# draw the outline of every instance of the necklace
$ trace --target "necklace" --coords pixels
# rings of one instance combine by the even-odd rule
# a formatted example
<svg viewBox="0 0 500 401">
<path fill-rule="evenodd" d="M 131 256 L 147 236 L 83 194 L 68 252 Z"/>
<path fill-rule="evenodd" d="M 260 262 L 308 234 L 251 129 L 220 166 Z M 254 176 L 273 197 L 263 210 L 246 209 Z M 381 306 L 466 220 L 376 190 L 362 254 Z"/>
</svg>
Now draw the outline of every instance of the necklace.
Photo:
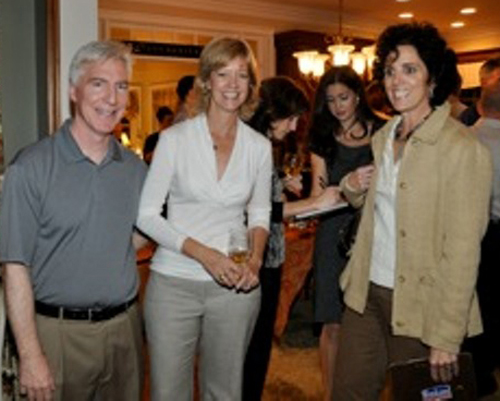
<svg viewBox="0 0 500 401">
<path fill-rule="evenodd" d="M 221 135 L 216 135 L 213 130 L 209 129 L 210 134 L 212 139 L 212 147 L 215 152 L 217 152 L 221 146 L 220 142 L 227 140 L 227 137 L 232 135 L 236 128 L 236 123 L 235 123 L 228 126 L 230 127 L 223 131 Z M 218 139 L 219 143 L 216 142 L 216 138 Z"/>
<path fill-rule="evenodd" d="M 434 110 L 433 107 L 414 127 L 410 129 L 404 137 L 401 135 L 403 135 L 402 130 L 403 132 L 403 121 L 402 117 L 398 124 L 395 131 L 395 140 L 403 142 L 406 142 L 412 136 L 415 131 L 421 127 L 430 116 Z"/>
<path fill-rule="evenodd" d="M 344 129 L 343 127 L 342 134 L 346 139 L 352 139 L 357 140 L 361 139 L 365 137 L 365 133 L 364 129 L 363 132 L 359 135 L 355 135 L 354 136 L 353 131 L 358 122 L 358 121 L 356 118 L 347 129 Z"/>
</svg>

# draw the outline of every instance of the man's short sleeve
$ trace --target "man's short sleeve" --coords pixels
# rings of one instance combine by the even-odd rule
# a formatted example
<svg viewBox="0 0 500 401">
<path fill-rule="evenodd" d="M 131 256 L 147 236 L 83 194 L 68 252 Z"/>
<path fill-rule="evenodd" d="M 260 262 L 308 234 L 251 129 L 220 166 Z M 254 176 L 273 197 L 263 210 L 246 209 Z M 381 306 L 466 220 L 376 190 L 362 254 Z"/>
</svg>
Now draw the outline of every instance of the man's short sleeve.
<svg viewBox="0 0 500 401">
<path fill-rule="evenodd" d="M 15 262 L 30 266 L 35 248 L 39 222 L 38 218 L 40 210 L 40 196 L 34 175 L 29 173 L 27 166 L 21 163 L 13 163 L 7 170 L 4 181 L 3 186 L 0 209 L 0 262 Z"/>
</svg>

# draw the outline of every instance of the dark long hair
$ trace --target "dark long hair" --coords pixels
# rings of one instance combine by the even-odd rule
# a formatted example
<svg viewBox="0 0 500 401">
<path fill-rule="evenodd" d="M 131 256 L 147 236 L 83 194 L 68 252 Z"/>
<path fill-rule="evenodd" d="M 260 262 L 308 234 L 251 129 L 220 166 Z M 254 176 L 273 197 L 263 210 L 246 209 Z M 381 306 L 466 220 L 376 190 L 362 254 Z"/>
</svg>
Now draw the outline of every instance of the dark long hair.
<svg viewBox="0 0 500 401">
<path fill-rule="evenodd" d="M 259 97 L 257 109 L 249 121 L 248 124 L 257 131 L 266 136 L 273 122 L 291 117 L 296 115 L 298 116 L 309 110 L 309 101 L 304 93 L 292 79 L 282 76 L 269 78 L 262 81 L 259 91 Z"/>
<path fill-rule="evenodd" d="M 315 98 L 313 113 L 310 131 L 310 147 L 313 152 L 325 157 L 334 154 L 336 147 L 336 141 L 333 139 L 332 134 L 336 136 L 340 134 L 342 128 L 340 122 L 331 112 L 328 106 L 327 99 L 327 90 L 328 86 L 339 83 L 344 85 L 353 91 L 359 100 L 355 112 L 356 119 L 361 123 L 366 135 L 371 135 L 382 123 L 369 106 L 366 97 L 363 81 L 350 66 L 331 67 L 322 77 L 317 88 Z M 368 126 L 373 123 L 373 127 Z"/>
<path fill-rule="evenodd" d="M 453 50 L 448 47 L 446 42 L 437 29 L 432 24 L 424 22 L 413 22 L 389 26 L 382 32 L 377 41 L 376 60 L 374 64 L 374 77 L 383 81 L 387 58 L 394 52 L 397 56 L 398 52 L 397 47 L 401 45 L 410 45 L 414 47 L 427 69 L 429 76 L 428 84 L 433 83 L 435 86 L 430 99 L 431 106 L 438 106 L 443 103 L 459 84 L 460 76 L 458 72 L 456 55 Z"/>
</svg>

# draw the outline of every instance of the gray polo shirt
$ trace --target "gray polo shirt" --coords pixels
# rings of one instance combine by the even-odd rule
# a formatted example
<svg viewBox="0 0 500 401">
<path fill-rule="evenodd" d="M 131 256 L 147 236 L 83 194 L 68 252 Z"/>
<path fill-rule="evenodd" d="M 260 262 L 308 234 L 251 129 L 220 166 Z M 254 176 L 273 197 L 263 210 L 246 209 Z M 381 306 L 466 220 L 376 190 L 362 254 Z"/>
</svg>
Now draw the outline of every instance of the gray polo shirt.
<svg viewBox="0 0 500 401">
<path fill-rule="evenodd" d="M 59 306 L 74 307 L 100 307 L 116 305 L 131 299 L 137 293 L 138 283 L 135 254 L 132 242 L 132 234 L 137 215 L 140 193 L 147 167 L 139 158 L 112 138 L 107 155 L 101 164 L 96 165 L 82 153 L 70 131 L 71 120 L 67 120 L 56 134 L 24 149 L 17 155 L 7 170 L 4 183 L 0 216 L 0 261 L 20 263 L 31 268 L 31 276 L 36 300 Z"/>
</svg>

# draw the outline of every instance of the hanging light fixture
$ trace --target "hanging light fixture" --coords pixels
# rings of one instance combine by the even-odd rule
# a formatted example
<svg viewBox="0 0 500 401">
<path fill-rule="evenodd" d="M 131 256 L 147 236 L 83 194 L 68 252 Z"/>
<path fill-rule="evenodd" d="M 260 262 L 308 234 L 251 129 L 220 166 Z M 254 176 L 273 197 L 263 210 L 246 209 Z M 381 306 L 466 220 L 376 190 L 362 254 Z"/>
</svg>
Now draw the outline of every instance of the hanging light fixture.
<svg viewBox="0 0 500 401">
<path fill-rule="evenodd" d="M 365 55 L 367 63 L 368 68 L 370 69 L 374 66 L 373 65 L 375 58 L 375 45 L 369 45 L 371 46 L 366 46 L 361 49 L 361 52 Z"/>
<path fill-rule="evenodd" d="M 334 65 L 338 66 L 343 65 L 348 65 L 350 61 L 350 53 L 354 51 L 355 47 L 354 45 L 345 43 L 345 39 L 342 34 L 342 27 L 343 5 L 343 0 L 339 0 L 339 6 L 338 15 L 339 19 L 338 26 L 338 33 L 335 39 L 335 43 L 327 48 L 332 55 L 333 66 Z"/>
<path fill-rule="evenodd" d="M 301 73 L 305 75 L 312 75 L 316 77 L 322 76 L 324 72 L 325 62 L 330 56 L 326 54 L 321 54 L 316 51 L 301 51 L 293 53 L 293 56 L 298 59 L 298 66 Z"/>
<path fill-rule="evenodd" d="M 354 52 L 350 54 L 351 61 L 351 65 L 358 75 L 363 76 L 364 73 L 366 68 L 366 56 L 361 52 Z"/>
<path fill-rule="evenodd" d="M 298 65 L 299 69 L 302 74 L 307 75 L 313 72 L 315 61 L 315 57 L 320 53 L 310 50 L 312 51 L 301 51 L 293 53 L 293 55 L 298 61 Z"/>
</svg>

